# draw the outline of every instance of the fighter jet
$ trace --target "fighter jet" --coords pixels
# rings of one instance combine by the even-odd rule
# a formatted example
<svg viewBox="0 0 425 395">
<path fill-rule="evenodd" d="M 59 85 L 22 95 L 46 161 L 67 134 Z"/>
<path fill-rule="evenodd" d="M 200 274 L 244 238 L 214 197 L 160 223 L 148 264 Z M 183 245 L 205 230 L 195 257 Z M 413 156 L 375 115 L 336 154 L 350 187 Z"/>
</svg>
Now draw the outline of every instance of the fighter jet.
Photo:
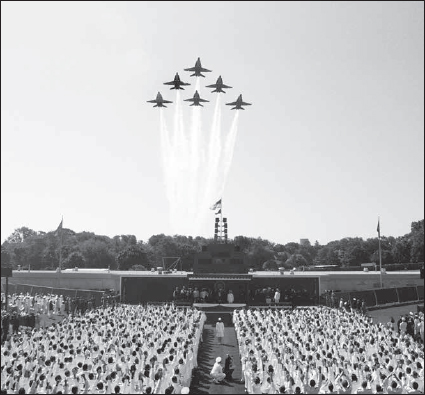
<svg viewBox="0 0 425 395">
<path fill-rule="evenodd" d="M 172 85 L 174 86 L 169 89 L 180 89 L 184 90 L 185 89 L 181 86 L 186 86 L 191 84 L 189 83 L 185 83 L 181 81 L 179 76 L 177 72 L 176 74 L 173 81 L 169 82 L 165 82 L 164 85 Z"/>
<path fill-rule="evenodd" d="M 246 110 L 241 106 L 247 105 L 251 105 L 251 103 L 249 103 L 243 102 L 242 98 L 242 94 L 241 93 L 235 102 L 227 103 L 225 104 L 228 105 L 232 105 L 236 107 L 231 108 L 231 110 L 235 109 L 239 110 L 238 109 Z"/>
<path fill-rule="evenodd" d="M 229 86 L 228 86 L 224 84 L 221 76 L 219 76 L 215 84 L 212 84 L 205 87 L 210 88 L 216 88 L 211 92 L 215 92 L 219 93 L 220 92 L 225 93 L 227 92 L 223 91 L 223 88 L 228 89 L 233 87 Z"/>
<path fill-rule="evenodd" d="M 189 75 L 192 76 L 199 76 L 206 77 L 201 73 L 204 72 L 210 72 L 212 71 L 204 68 L 202 68 L 200 59 L 199 56 L 194 66 L 195 67 L 183 69 L 186 71 L 194 71 L 194 74 Z"/>
<path fill-rule="evenodd" d="M 185 101 L 189 101 L 194 102 L 189 106 L 203 106 L 203 105 L 199 103 L 204 102 L 209 102 L 208 100 L 202 99 L 201 99 L 199 94 L 197 90 L 196 90 L 194 94 L 193 98 L 183 100 Z"/>
<path fill-rule="evenodd" d="M 164 105 L 164 103 L 169 104 L 167 103 L 172 103 L 172 101 L 164 100 L 159 91 L 156 97 L 156 98 L 157 99 L 146 101 L 150 103 L 155 103 L 157 104 L 152 107 L 168 107 Z"/>
</svg>

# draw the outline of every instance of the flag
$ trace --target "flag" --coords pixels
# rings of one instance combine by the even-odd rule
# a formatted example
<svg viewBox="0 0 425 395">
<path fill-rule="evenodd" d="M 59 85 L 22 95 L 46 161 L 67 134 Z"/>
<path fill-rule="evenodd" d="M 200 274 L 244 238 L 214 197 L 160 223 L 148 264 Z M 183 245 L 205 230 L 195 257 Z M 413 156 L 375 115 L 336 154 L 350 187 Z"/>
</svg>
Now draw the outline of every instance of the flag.
<svg viewBox="0 0 425 395">
<path fill-rule="evenodd" d="M 220 200 L 216 202 L 213 206 L 210 207 L 211 210 L 216 210 L 217 208 L 221 208 L 221 203 L 222 205 L 221 198 Z"/>
<path fill-rule="evenodd" d="M 380 223 L 378 218 L 377 233 L 378 231 L 378 238 L 380 238 Z"/>
<path fill-rule="evenodd" d="M 55 236 L 60 235 L 58 234 L 62 231 L 63 225 L 63 217 L 57 229 L 54 234 Z"/>
<path fill-rule="evenodd" d="M 216 213 L 214 214 L 217 215 L 221 214 L 221 209 Z"/>
</svg>

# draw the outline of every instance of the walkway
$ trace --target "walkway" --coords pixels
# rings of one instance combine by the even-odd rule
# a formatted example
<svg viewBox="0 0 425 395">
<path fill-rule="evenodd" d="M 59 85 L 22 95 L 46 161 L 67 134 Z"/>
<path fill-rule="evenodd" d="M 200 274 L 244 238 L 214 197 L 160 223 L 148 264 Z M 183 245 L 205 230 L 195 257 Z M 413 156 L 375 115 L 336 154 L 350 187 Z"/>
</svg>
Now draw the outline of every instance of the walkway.
<svg viewBox="0 0 425 395">
<path fill-rule="evenodd" d="M 192 379 L 190 390 L 190 394 L 244 394 L 245 390 L 244 384 L 240 382 L 242 376 L 240 359 L 235 330 L 232 324 L 225 326 L 223 344 L 218 344 L 215 334 L 215 325 L 205 323 L 203 333 L 203 341 L 200 345 L 198 352 L 198 368 L 194 370 L 194 375 Z M 218 384 L 213 383 L 209 374 L 215 361 L 216 357 L 221 356 L 223 368 L 227 352 L 233 357 L 233 365 L 234 371 L 232 380 L 225 380 Z"/>
</svg>

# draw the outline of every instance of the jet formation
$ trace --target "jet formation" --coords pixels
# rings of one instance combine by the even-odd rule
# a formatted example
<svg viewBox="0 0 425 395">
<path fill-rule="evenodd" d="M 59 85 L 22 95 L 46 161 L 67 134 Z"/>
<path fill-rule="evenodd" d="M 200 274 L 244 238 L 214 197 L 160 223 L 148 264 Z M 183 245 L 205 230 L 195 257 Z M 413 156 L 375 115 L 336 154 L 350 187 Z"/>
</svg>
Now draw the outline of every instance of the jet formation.
<svg viewBox="0 0 425 395">
<path fill-rule="evenodd" d="M 195 72 L 189 76 L 205 77 L 201 72 L 209 72 L 213 71 L 203 68 L 199 56 L 194 67 L 183 69 L 186 71 Z M 169 89 L 184 90 L 183 86 L 187 86 L 192 84 L 181 81 L 181 80 L 177 71 L 173 81 L 165 82 L 162 84 L 173 86 Z M 207 88 L 215 88 L 210 92 L 227 93 L 222 89 L 229 89 L 233 87 L 224 84 L 220 74 L 215 84 L 206 85 Z M 191 106 L 204 106 L 200 103 L 209 102 L 209 100 L 201 99 L 197 90 L 196 90 L 192 98 L 186 99 L 184 101 L 192 102 Z M 160 92 L 158 92 L 156 99 L 147 101 L 149 103 L 155 103 L 154 107 L 168 107 L 163 104 L 173 103 L 172 101 L 164 100 Z M 242 100 L 242 95 L 241 93 L 235 102 L 227 103 L 225 104 L 235 106 L 230 109 L 244 110 L 243 106 L 250 105 L 253 103 L 247 103 Z"/>
<path fill-rule="evenodd" d="M 169 89 L 180 89 L 184 90 L 185 89 L 181 86 L 186 86 L 191 85 L 190 83 L 186 83 L 181 81 L 178 73 L 176 73 L 176 74 L 173 81 L 169 82 L 165 82 L 164 85 L 172 85 L 174 86 Z"/>
<path fill-rule="evenodd" d="M 204 106 L 200 103 L 203 102 L 208 102 L 210 101 L 200 98 L 200 96 L 197 90 L 196 90 L 194 94 L 193 98 L 186 99 L 183 101 L 189 101 L 194 102 L 189 106 Z"/>
<path fill-rule="evenodd" d="M 213 70 L 209 70 L 202 67 L 201 62 L 199 56 L 194 66 L 195 67 L 183 69 L 186 71 L 192 71 L 195 73 L 190 75 L 191 76 L 199 76 L 206 77 L 201 73 L 204 72 L 210 72 Z"/>
<path fill-rule="evenodd" d="M 209 88 L 215 88 L 212 92 L 211 90 L 212 94 L 214 92 L 220 93 L 219 92 L 225 93 L 227 92 L 223 91 L 223 88 L 228 89 L 233 87 L 229 86 L 228 86 L 224 84 L 221 76 L 219 76 L 216 82 L 216 84 L 207 85 L 206 87 Z"/>
<path fill-rule="evenodd" d="M 239 110 L 237 109 L 245 110 L 242 106 L 246 105 L 250 105 L 253 103 L 248 103 L 243 101 L 242 99 L 242 95 L 241 93 L 235 102 L 227 103 L 225 104 L 228 105 L 232 105 L 236 107 L 231 108 L 231 110 L 235 109 Z"/>
<path fill-rule="evenodd" d="M 163 107 L 167 108 L 168 107 L 164 105 L 164 103 L 169 104 L 167 103 L 172 103 L 172 101 L 164 100 L 160 92 L 157 93 L 156 99 L 150 100 L 146 102 L 152 103 L 156 103 L 157 104 L 152 107 Z"/>
</svg>

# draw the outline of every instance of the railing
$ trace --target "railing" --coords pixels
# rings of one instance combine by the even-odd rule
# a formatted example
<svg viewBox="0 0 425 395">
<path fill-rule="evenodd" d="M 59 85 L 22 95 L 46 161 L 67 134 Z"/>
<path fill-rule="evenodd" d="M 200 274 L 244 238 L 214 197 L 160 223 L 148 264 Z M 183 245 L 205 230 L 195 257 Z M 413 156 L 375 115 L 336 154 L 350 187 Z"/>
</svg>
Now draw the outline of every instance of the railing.
<svg viewBox="0 0 425 395">
<path fill-rule="evenodd" d="M 371 307 L 388 304 L 393 304 L 411 302 L 420 301 L 424 300 L 424 285 L 417 285 L 419 286 L 414 286 L 395 288 L 387 288 L 363 291 L 343 292 L 334 292 L 335 297 L 334 302 L 338 307 L 341 297 L 344 301 L 344 302 L 355 299 L 360 299 L 365 301 L 367 307 Z M 326 299 L 331 300 L 330 294 L 327 299 L 323 294 L 322 297 L 322 301 L 323 303 Z"/>
</svg>

